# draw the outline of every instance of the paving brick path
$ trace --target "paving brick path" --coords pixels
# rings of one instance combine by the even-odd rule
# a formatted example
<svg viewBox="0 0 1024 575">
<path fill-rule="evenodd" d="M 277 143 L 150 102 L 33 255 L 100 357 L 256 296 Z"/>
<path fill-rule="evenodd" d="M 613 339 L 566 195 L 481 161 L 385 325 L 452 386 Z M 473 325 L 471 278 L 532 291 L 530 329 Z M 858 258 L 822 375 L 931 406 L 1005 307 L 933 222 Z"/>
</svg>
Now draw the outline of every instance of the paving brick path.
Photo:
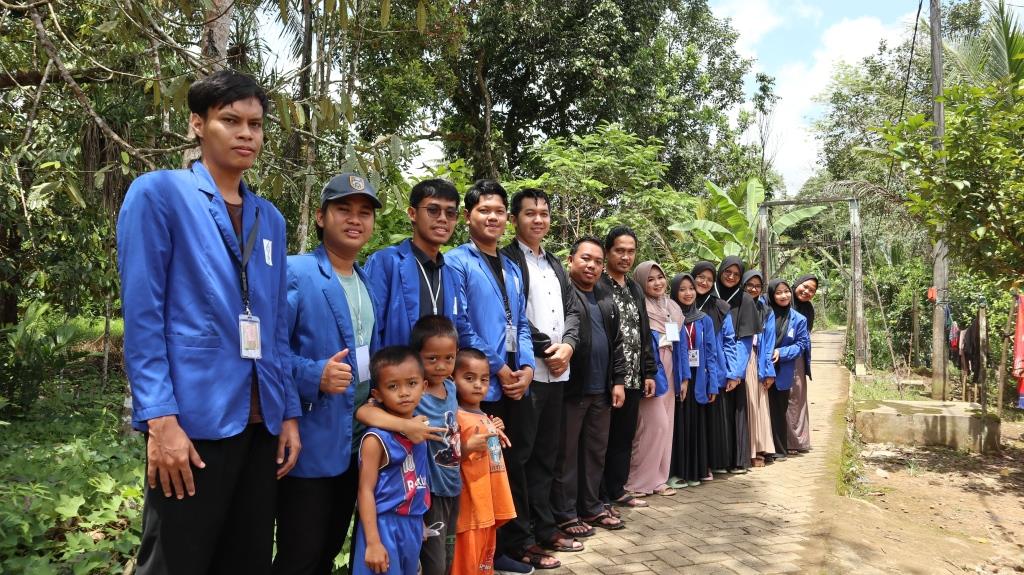
<svg viewBox="0 0 1024 575">
<path fill-rule="evenodd" d="M 842 418 L 836 413 L 845 406 L 848 372 L 837 364 L 843 352 L 844 332 L 834 331 L 813 334 L 813 380 L 809 385 L 809 394 L 813 451 L 742 475 L 725 476 L 695 488 L 681 489 L 675 497 L 649 497 L 650 507 L 626 511 L 627 529 L 615 531 L 598 530 L 598 534 L 585 540 L 585 552 L 557 554 L 564 567 L 543 573 L 562 575 L 649 573 L 755 574 L 815 571 L 817 561 L 811 536 L 823 506 L 834 491 L 837 475 L 835 455 L 843 438 Z"/>
</svg>

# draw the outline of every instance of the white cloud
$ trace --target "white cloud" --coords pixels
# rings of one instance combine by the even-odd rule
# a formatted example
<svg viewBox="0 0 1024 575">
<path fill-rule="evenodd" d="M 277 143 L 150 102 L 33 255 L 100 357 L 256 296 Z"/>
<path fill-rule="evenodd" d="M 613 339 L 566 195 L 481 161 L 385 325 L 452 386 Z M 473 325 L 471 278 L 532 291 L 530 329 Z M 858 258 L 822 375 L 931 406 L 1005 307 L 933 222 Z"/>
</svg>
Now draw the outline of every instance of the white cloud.
<svg viewBox="0 0 1024 575">
<path fill-rule="evenodd" d="M 772 0 L 726 0 L 716 3 L 712 8 L 716 17 L 730 19 L 732 26 L 739 34 L 736 48 L 740 55 L 749 58 L 757 57 L 755 47 L 765 35 L 782 25 L 784 21 L 780 12 Z"/>
<path fill-rule="evenodd" d="M 831 78 L 835 65 L 840 62 L 855 63 L 876 50 L 881 40 L 886 39 L 892 44 L 907 32 L 906 23 L 914 18 L 912 13 L 891 26 L 874 17 L 844 19 L 832 25 L 821 34 L 818 48 L 814 50 L 809 60 L 795 60 L 783 66 L 777 73 L 776 91 L 780 98 L 776 111 L 774 127 L 779 142 L 775 168 L 783 175 L 788 192 L 795 193 L 814 172 L 820 148 L 809 128 L 822 111 L 813 101 L 814 97 L 824 92 Z"/>
</svg>

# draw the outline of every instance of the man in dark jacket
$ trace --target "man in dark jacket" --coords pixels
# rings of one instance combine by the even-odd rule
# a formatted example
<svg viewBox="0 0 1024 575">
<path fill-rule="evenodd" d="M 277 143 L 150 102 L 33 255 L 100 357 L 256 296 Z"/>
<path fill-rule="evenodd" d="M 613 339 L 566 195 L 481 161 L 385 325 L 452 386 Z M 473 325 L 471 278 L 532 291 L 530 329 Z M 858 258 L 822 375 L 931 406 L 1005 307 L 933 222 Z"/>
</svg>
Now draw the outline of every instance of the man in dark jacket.
<svg viewBox="0 0 1024 575">
<path fill-rule="evenodd" d="M 541 548 L 559 551 L 582 550 L 582 543 L 557 531 L 550 501 L 557 451 L 551 447 L 558 444 L 561 426 L 563 387 L 570 377 L 570 363 L 579 339 L 581 308 L 560 261 L 540 245 L 550 228 L 549 197 L 543 190 L 528 188 L 515 193 L 511 201 L 511 217 L 517 237 L 501 251 L 521 269 L 527 303 L 526 314 L 531 328 L 536 368 L 528 397 L 509 406 L 507 430 L 512 446 L 506 450 L 506 461 L 517 517 L 504 525 L 498 532 L 498 549 L 507 555 L 542 569 L 559 567 L 560 562 Z"/>
<path fill-rule="evenodd" d="M 608 264 L 602 282 L 611 292 L 621 317 L 623 352 L 626 361 L 625 398 L 622 408 L 613 412 L 609 434 L 602 495 L 607 502 L 626 507 L 646 507 L 646 501 L 630 496 L 624 489 L 629 474 L 633 441 L 638 423 L 639 404 L 642 398 L 653 396 L 655 388 L 656 363 L 652 353 L 651 333 L 643 289 L 629 277 L 635 260 L 638 243 L 635 233 L 628 227 L 620 226 L 612 229 L 606 237 L 604 244 Z"/>
<path fill-rule="evenodd" d="M 604 262 L 604 246 L 595 238 L 582 238 L 571 247 L 568 270 L 582 311 L 579 341 L 570 366 L 570 378 L 564 389 L 562 437 L 559 450 L 556 476 L 552 489 L 552 506 L 560 530 L 574 537 L 592 536 L 595 526 L 607 529 L 622 529 L 623 523 L 608 512 L 600 498 L 600 485 L 602 480 L 609 426 L 613 409 L 621 407 L 624 400 L 625 359 L 623 355 L 619 313 L 610 291 L 600 280 Z"/>
</svg>

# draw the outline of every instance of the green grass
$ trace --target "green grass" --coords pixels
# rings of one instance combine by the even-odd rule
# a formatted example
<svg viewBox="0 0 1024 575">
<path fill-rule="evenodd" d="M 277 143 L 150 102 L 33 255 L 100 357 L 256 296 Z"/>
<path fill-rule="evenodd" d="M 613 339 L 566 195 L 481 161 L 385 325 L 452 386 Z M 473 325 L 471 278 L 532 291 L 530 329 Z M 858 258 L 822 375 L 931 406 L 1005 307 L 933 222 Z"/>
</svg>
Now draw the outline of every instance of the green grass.
<svg viewBox="0 0 1024 575">
<path fill-rule="evenodd" d="M 98 340 L 103 337 L 104 331 L 104 321 L 103 317 L 97 318 L 78 316 L 67 320 L 68 324 L 74 326 L 79 336 L 79 341 L 85 341 Z M 123 338 L 124 324 L 123 319 L 114 317 L 111 321 L 111 334 L 112 340 L 117 346 Z"/>
<path fill-rule="evenodd" d="M 857 380 L 854 384 L 853 393 L 853 399 L 858 400 L 926 400 L 931 398 L 913 387 L 905 386 L 900 390 L 896 380 L 891 374 Z"/>
</svg>

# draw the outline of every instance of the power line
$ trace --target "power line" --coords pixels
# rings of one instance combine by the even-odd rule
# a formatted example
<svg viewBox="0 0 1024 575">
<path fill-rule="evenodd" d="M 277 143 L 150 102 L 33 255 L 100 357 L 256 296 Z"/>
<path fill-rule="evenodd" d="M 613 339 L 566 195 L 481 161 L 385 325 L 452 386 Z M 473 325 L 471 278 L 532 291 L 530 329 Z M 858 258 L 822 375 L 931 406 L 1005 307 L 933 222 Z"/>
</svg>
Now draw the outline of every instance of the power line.
<svg viewBox="0 0 1024 575">
<path fill-rule="evenodd" d="M 917 11 L 914 22 L 915 22 L 909 56 L 905 76 L 904 85 L 900 109 L 896 122 L 897 123 L 901 122 L 904 115 L 906 102 L 909 88 L 909 84 L 916 45 L 916 41 L 920 19 L 920 15 L 922 8 L 923 0 L 919 0 Z M 887 178 L 886 189 L 890 189 L 894 166 L 894 159 L 891 159 Z"/>
</svg>

